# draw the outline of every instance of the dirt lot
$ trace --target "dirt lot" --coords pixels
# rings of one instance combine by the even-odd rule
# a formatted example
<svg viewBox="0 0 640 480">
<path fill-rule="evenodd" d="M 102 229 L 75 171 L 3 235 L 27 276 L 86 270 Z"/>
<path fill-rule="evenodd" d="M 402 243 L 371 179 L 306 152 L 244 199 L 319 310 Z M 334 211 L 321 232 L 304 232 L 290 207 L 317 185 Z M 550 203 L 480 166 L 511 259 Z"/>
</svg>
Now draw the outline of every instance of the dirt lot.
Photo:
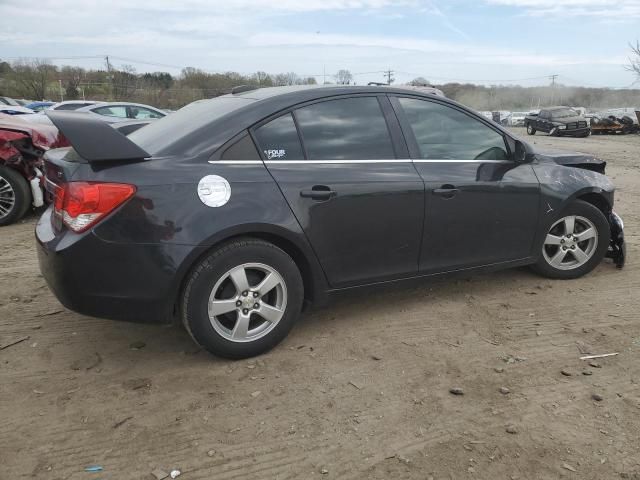
<svg viewBox="0 0 640 480">
<path fill-rule="evenodd" d="M 571 139 L 536 136 L 536 143 L 595 153 L 610 161 L 608 171 L 618 186 L 617 209 L 625 220 L 630 261 L 621 272 L 607 262 L 582 280 L 552 281 L 537 277 L 525 269 L 421 285 L 409 289 L 343 298 L 326 308 L 309 313 L 280 347 L 258 359 L 234 362 L 217 359 L 197 350 L 184 332 L 176 327 L 148 326 L 100 320 L 65 311 L 48 290 L 37 269 L 33 235 L 35 217 L 0 231 L 0 345 L 28 335 L 28 339 L 0 351 L 0 478 L 87 479 L 153 479 L 151 471 L 181 469 L 181 479 L 299 478 L 452 479 L 591 479 L 640 478 L 640 238 L 640 136 Z M 593 366 L 579 359 L 580 349 L 596 353 L 619 352 L 619 356 L 597 361 Z M 83 471 L 89 465 L 103 466 L 102 474 Z M 463 388 L 462 397 L 448 393 L 451 387 Z"/>
</svg>

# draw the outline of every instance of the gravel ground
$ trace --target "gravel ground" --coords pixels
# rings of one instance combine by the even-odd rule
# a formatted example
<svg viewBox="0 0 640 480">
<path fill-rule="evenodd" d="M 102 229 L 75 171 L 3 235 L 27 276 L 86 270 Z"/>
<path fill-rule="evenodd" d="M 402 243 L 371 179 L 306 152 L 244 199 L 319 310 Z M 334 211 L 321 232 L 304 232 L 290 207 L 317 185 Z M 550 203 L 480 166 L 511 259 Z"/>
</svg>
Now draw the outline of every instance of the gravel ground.
<svg viewBox="0 0 640 480">
<path fill-rule="evenodd" d="M 341 298 L 328 307 L 308 313 L 283 344 L 262 357 L 246 361 L 228 362 L 199 351 L 180 328 L 122 323 L 86 317 L 64 310 L 47 288 L 38 271 L 33 236 L 35 216 L 0 231 L 0 346 L 27 336 L 25 341 L 0 350 L 0 479 L 153 479 L 152 471 L 182 470 L 181 479 L 291 478 L 542 479 L 574 478 L 587 479 L 640 478 L 640 270 L 640 136 L 592 137 L 585 140 L 539 136 L 532 138 L 536 143 L 598 154 L 609 161 L 608 172 L 618 186 L 617 209 L 625 220 L 629 260 L 622 272 L 605 262 L 584 279 L 552 282 L 520 269 L 462 279 L 427 282 L 401 290 L 365 292 Z M 591 364 L 578 359 L 582 351 L 620 354 Z M 103 467 L 102 474 L 83 471 L 91 464 Z M 464 395 L 452 395 L 451 388 L 461 388 Z"/>
</svg>

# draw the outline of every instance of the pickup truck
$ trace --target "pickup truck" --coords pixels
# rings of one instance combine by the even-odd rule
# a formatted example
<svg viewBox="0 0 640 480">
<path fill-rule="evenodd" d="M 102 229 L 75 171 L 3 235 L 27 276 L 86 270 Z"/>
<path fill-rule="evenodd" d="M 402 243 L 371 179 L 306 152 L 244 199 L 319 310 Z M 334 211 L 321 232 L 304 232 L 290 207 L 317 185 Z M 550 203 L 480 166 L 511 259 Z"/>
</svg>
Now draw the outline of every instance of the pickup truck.
<svg viewBox="0 0 640 480">
<path fill-rule="evenodd" d="M 566 135 L 580 137 L 588 137 L 591 133 L 591 128 L 588 120 L 570 107 L 559 106 L 542 109 L 538 114 L 530 114 L 525 117 L 524 124 L 529 135 L 534 135 L 538 131 L 549 133 L 550 135 L 557 136 Z"/>
</svg>

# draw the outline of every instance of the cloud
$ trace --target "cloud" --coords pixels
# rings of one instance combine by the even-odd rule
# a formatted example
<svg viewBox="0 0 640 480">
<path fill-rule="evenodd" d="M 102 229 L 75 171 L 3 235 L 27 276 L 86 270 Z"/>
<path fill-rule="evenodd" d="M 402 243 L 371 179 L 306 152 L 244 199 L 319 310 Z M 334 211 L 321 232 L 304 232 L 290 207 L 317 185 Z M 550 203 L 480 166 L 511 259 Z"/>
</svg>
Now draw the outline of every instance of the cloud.
<svg viewBox="0 0 640 480">
<path fill-rule="evenodd" d="M 558 17 L 562 18 L 575 17 L 589 17 L 602 20 L 609 20 L 613 19 L 633 21 L 640 18 L 640 2 L 636 0 L 561 0 L 484 0 L 489 4 L 499 6 L 517 7 L 523 9 L 526 15 L 535 16 Z"/>
</svg>

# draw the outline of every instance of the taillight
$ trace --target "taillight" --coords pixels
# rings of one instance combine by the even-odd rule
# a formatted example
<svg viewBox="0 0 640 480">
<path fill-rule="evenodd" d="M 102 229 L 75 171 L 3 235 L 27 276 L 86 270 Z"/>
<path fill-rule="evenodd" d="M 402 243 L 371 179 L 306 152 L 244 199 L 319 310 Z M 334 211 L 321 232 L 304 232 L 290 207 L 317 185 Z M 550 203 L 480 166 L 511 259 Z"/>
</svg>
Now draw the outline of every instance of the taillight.
<svg viewBox="0 0 640 480">
<path fill-rule="evenodd" d="M 136 191 L 135 186 L 127 184 L 86 182 L 72 182 L 59 185 L 55 192 L 54 207 L 54 212 L 66 226 L 75 232 L 82 232 L 95 225 L 98 221 L 130 198 Z"/>
</svg>

